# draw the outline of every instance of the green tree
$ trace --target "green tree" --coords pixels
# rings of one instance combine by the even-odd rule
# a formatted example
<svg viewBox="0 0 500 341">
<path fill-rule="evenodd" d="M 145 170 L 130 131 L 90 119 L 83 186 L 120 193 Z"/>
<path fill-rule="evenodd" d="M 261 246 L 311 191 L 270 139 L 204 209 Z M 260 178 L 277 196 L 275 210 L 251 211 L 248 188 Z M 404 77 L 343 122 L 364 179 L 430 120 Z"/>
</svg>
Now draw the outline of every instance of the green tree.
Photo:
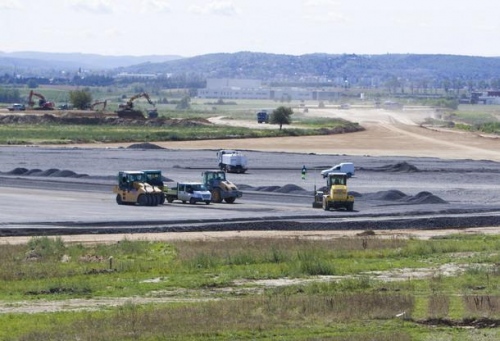
<svg viewBox="0 0 500 341">
<path fill-rule="evenodd" d="M 179 102 L 176 106 L 176 109 L 179 110 L 186 110 L 190 109 L 190 100 L 191 100 L 189 96 L 184 96 Z"/>
<path fill-rule="evenodd" d="M 27 86 L 29 89 L 33 89 L 38 88 L 38 82 L 34 79 L 30 79 L 29 81 L 28 79 Z"/>
<path fill-rule="evenodd" d="M 70 91 L 69 95 L 70 101 L 74 108 L 81 109 L 85 109 L 89 108 L 92 102 L 92 94 L 87 90 L 76 90 L 74 91 Z"/>
<path fill-rule="evenodd" d="M 291 115 L 293 115 L 293 110 L 289 107 L 280 106 L 272 112 L 270 119 L 270 124 L 279 124 L 280 126 L 280 130 L 282 129 L 282 125 L 285 124 L 290 124 L 291 122 Z"/>
</svg>

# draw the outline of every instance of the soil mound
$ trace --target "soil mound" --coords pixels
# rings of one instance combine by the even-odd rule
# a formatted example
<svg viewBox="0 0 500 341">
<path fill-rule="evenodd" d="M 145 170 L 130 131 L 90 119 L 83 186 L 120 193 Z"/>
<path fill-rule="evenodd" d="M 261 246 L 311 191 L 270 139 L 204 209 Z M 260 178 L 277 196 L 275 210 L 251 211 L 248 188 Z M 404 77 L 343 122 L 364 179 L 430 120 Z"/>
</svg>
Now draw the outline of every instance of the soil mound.
<svg viewBox="0 0 500 341">
<path fill-rule="evenodd" d="M 50 123 L 65 124 L 88 125 L 109 125 L 120 126 L 125 125 L 165 127 L 191 127 L 213 125 L 211 122 L 203 118 L 191 118 L 187 119 L 171 118 L 165 118 L 163 117 L 151 119 L 132 119 L 116 117 L 110 117 L 111 113 L 106 113 L 107 116 L 95 113 L 81 112 L 66 113 L 61 115 L 56 113 L 39 115 L 0 115 L 0 124 L 37 124 Z"/>
<path fill-rule="evenodd" d="M 429 192 L 423 191 L 412 197 L 408 197 L 401 200 L 403 201 L 414 204 L 444 204 L 448 203 L 448 202 L 436 196 Z"/>
<path fill-rule="evenodd" d="M 16 168 L 8 172 L 2 174 L 15 175 L 29 176 L 46 177 L 66 177 L 79 178 L 89 176 L 86 174 L 78 174 L 73 171 L 69 170 L 61 170 L 53 168 L 45 170 L 36 169 Z"/>
<path fill-rule="evenodd" d="M 399 172 L 404 173 L 419 172 L 420 170 L 415 166 L 406 162 L 401 162 L 395 164 L 382 166 L 373 168 L 365 168 L 363 169 L 373 171 L 390 172 Z"/>
<path fill-rule="evenodd" d="M 25 168 L 16 168 L 8 172 L 6 172 L 6 174 L 13 175 L 21 175 L 27 172 L 29 170 Z"/>
<path fill-rule="evenodd" d="M 241 189 L 253 191 L 267 192 L 282 193 L 306 192 L 306 190 L 299 186 L 292 184 L 288 184 L 284 186 L 264 186 L 254 187 L 247 185 L 242 184 L 244 185 L 239 185 L 237 186 Z"/>
<path fill-rule="evenodd" d="M 149 143 L 136 143 L 138 144 L 133 144 L 127 147 L 129 149 L 164 149 L 164 148 L 155 144 Z"/>
<path fill-rule="evenodd" d="M 293 184 L 288 184 L 276 190 L 275 192 L 284 193 L 301 192 L 305 191 L 306 190 L 301 187 Z"/>
<path fill-rule="evenodd" d="M 363 195 L 364 199 L 372 200 L 389 201 L 396 202 L 402 204 L 447 204 L 448 202 L 429 192 L 423 191 L 414 196 L 410 196 L 398 190 L 390 190 L 388 191 L 382 191 Z"/>
<path fill-rule="evenodd" d="M 375 193 L 364 195 L 368 199 L 375 200 L 379 200 L 392 201 L 399 200 L 408 196 L 402 192 L 398 190 L 390 190 L 388 191 L 380 191 Z"/>
</svg>

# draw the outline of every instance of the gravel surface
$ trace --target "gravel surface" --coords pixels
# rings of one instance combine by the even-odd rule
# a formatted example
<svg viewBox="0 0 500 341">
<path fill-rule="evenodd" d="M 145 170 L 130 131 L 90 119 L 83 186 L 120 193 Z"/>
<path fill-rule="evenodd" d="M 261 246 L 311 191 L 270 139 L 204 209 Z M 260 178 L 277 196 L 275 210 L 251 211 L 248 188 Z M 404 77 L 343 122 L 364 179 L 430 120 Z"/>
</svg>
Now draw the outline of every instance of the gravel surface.
<svg viewBox="0 0 500 341">
<path fill-rule="evenodd" d="M 499 225 L 500 199 L 499 182 L 500 140 L 496 138 L 421 126 L 426 118 L 435 115 L 431 110 L 418 108 L 396 112 L 380 110 L 309 110 L 308 115 L 314 117 L 339 117 L 359 122 L 367 130 L 357 133 L 325 136 L 260 139 L 171 142 L 131 144 L 56 146 L 0 146 L 0 186 L 5 188 L 1 201 L 5 209 L 0 212 L 0 234 L 5 235 L 35 233 L 43 231 L 73 234 L 91 230 L 96 233 L 115 232 L 183 231 L 286 230 L 370 229 L 457 228 Z M 245 195 L 233 205 L 224 204 L 193 207 L 171 204 L 155 209 L 140 207 L 118 207 L 111 191 L 118 170 L 161 169 L 167 181 L 200 181 L 202 170 L 216 168 L 216 150 L 227 148 L 241 149 L 249 158 L 249 171 L 244 174 L 229 174 L 228 178 L 240 187 Z M 341 162 L 354 162 L 357 174 L 349 182 L 349 191 L 356 196 L 355 210 L 351 212 L 337 211 L 326 212 L 311 207 L 314 190 L 322 188 L 326 184 L 319 171 Z M 251 125 L 248 121 L 218 120 L 218 124 Z M 300 171 L 304 164 L 309 171 L 303 181 Z"/>
</svg>

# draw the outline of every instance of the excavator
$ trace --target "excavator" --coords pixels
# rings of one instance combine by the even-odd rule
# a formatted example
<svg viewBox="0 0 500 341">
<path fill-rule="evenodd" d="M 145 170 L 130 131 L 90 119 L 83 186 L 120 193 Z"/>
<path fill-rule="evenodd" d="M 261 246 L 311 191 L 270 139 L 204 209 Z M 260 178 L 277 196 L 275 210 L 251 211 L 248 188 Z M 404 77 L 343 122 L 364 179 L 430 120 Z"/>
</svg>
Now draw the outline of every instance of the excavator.
<svg viewBox="0 0 500 341">
<path fill-rule="evenodd" d="M 95 108 L 97 107 L 95 106 L 102 105 L 103 105 L 100 111 L 104 111 L 106 108 L 107 104 L 107 100 L 103 100 L 105 101 L 97 101 L 93 103 L 90 107 L 90 110 L 100 110 Z"/>
<path fill-rule="evenodd" d="M 28 104 L 31 109 L 40 110 L 54 110 L 55 106 L 54 102 L 47 101 L 43 95 L 39 93 L 35 93 L 32 89 L 29 94 L 28 100 Z M 37 97 L 39 98 L 38 103 L 38 107 L 33 107 L 35 103 L 33 100 L 33 97 Z"/>
<path fill-rule="evenodd" d="M 146 119 L 142 111 L 134 109 L 134 100 L 143 97 L 148 101 L 148 103 L 155 107 L 155 104 L 151 100 L 147 93 L 141 93 L 133 96 L 124 104 L 120 104 L 117 113 L 118 117 L 122 118 L 131 119 Z M 153 116 L 156 112 L 156 108 L 148 111 L 149 117 Z"/>
</svg>

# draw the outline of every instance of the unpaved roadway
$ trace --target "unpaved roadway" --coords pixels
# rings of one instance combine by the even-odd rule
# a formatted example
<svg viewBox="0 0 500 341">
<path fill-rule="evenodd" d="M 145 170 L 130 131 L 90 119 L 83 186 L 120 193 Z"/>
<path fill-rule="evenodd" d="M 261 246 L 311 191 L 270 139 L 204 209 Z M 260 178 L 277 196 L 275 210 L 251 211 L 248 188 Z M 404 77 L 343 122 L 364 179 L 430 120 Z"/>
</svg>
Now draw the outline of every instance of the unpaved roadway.
<svg viewBox="0 0 500 341">
<path fill-rule="evenodd" d="M 500 161 L 500 137 L 432 127 L 421 126 L 429 118 L 439 118 L 440 114 L 434 110 L 426 107 L 411 107 L 401 111 L 393 111 L 381 109 L 354 107 L 346 110 L 334 108 L 319 109 L 309 108 L 307 113 L 293 114 L 308 117 L 339 117 L 353 122 L 357 122 L 364 127 L 365 131 L 355 133 L 323 136 L 288 137 L 280 138 L 232 139 L 228 140 L 163 142 L 157 144 L 165 148 L 178 149 L 216 149 L 221 148 L 260 151 L 352 155 L 387 156 L 431 157 L 446 159 L 464 159 Z M 278 129 L 275 125 L 259 124 L 253 120 L 225 120 L 220 115 L 209 120 L 213 123 L 256 128 L 263 127 Z M 125 146 L 129 144 L 101 144 L 90 147 L 109 147 Z"/>
</svg>

